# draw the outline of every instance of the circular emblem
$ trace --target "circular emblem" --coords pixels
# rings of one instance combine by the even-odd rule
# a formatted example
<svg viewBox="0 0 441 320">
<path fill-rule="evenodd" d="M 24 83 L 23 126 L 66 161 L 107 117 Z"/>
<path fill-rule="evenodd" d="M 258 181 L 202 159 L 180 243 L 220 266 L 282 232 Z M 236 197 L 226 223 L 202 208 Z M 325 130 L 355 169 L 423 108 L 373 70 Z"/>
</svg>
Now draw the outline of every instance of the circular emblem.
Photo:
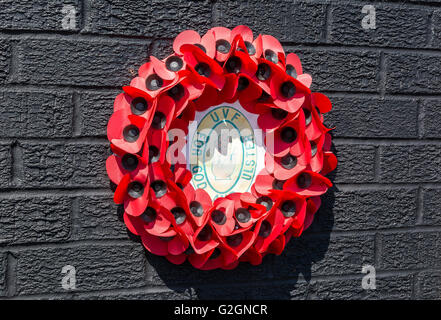
<svg viewBox="0 0 441 320">
<path fill-rule="evenodd" d="M 256 128 L 257 117 L 247 112 L 238 104 L 222 104 L 199 114 L 196 121 L 197 127 L 195 131 L 190 129 L 189 169 L 192 174 L 191 182 L 194 188 L 203 189 L 214 199 L 224 197 L 233 192 L 249 192 L 258 172 L 264 167 L 264 157 L 265 153 L 262 143 L 261 131 Z"/>
<path fill-rule="evenodd" d="M 129 231 L 140 238 L 144 247 L 153 254 L 164 256 L 173 264 L 181 264 L 187 261 L 196 268 L 207 270 L 219 268 L 233 270 L 241 261 L 259 265 L 266 254 L 280 254 L 291 237 L 298 237 L 310 226 L 321 203 L 320 197 L 333 185 L 325 175 L 335 169 L 337 160 L 331 149 L 330 130 L 323 124 L 324 116 L 333 107 L 325 95 L 309 90 L 313 79 L 303 71 L 299 57 L 293 53 L 286 54 L 278 40 L 268 34 L 255 36 L 247 26 L 238 26 L 232 30 L 222 27 L 211 28 L 203 37 L 193 30 L 182 31 L 173 42 L 174 53 L 163 60 L 151 56 L 150 61 L 140 67 L 137 75 L 115 100 L 113 113 L 108 123 L 107 134 L 112 152 L 106 163 L 107 172 L 114 187 L 114 200 L 124 211 L 124 221 Z"/>
</svg>

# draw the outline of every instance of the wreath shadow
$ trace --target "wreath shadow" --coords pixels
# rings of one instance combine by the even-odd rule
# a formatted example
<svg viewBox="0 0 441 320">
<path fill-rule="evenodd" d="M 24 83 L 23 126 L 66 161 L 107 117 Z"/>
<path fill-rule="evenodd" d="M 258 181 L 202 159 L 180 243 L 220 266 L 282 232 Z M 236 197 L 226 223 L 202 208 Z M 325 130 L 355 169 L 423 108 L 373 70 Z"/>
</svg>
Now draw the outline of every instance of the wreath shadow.
<svg viewBox="0 0 441 320">
<path fill-rule="evenodd" d="M 335 199 L 335 194 L 338 190 L 334 185 L 326 194 L 321 197 L 322 203 L 310 227 L 298 238 L 292 238 L 280 256 L 269 255 L 264 258 L 261 265 L 253 266 L 247 263 L 240 263 L 235 270 L 218 270 L 204 271 L 196 269 L 187 262 L 181 265 L 173 265 L 163 257 L 153 255 L 144 249 L 147 262 L 147 277 L 153 286 L 165 286 L 173 292 L 172 299 L 246 299 L 264 299 L 268 300 L 281 299 L 290 299 L 294 297 L 307 298 L 311 279 L 314 272 L 314 265 L 324 259 L 330 243 L 330 236 L 334 223 L 334 216 L 333 212 Z M 338 167 L 327 176 L 333 183 L 338 171 Z M 127 231 L 130 240 L 141 243 L 139 238 Z M 338 159 L 338 152 L 333 144 L 332 150 Z"/>
</svg>

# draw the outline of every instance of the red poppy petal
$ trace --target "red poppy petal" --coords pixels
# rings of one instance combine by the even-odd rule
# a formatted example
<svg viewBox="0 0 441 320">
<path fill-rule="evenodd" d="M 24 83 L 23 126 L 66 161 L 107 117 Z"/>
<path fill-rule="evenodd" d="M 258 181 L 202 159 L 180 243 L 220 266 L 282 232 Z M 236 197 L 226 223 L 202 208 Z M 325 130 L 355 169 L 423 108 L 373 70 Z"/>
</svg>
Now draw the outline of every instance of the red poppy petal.
<svg viewBox="0 0 441 320">
<path fill-rule="evenodd" d="M 289 53 L 286 57 L 286 63 L 287 67 L 289 65 L 293 66 L 296 71 L 297 75 L 299 75 L 303 74 L 303 72 L 301 62 L 299 57 L 294 53 Z"/>
<path fill-rule="evenodd" d="M 316 93 L 312 93 L 312 101 L 315 106 L 317 106 L 321 113 L 325 113 L 329 112 L 332 108 L 332 104 L 328 97 L 325 95 L 321 93 L 315 92 Z"/>
<path fill-rule="evenodd" d="M 151 235 L 147 233 L 143 233 L 142 235 L 141 233 L 141 239 L 144 246 L 147 250 L 156 255 L 164 256 L 168 255 L 168 243 L 162 240 L 156 236 Z"/>
<path fill-rule="evenodd" d="M 174 39 L 173 46 L 174 51 L 178 54 L 183 54 L 180 50 L 181 46 L 185 44 L 199 44 L 201 40 L 200 34 L 193 30 L 186 30 L 182 32 Z"/>
<path fill-rule="evenodd" d="M 121 180 L 116 189 L 114 195 L 114 202 L 117 204 L 122 204 L 126 196 L 127 188 L 129 184 L 131 179 L 129 174 L 126 174 Z"/>
<path fill-rule="evenodd" d="M 165 256 L 167 260 L 174 264 L 179 265 L 185 262 L 187 258 L 187 255 L 185 254 L 181 254 L 177 255 L 169 255 Z"/>
</svg>

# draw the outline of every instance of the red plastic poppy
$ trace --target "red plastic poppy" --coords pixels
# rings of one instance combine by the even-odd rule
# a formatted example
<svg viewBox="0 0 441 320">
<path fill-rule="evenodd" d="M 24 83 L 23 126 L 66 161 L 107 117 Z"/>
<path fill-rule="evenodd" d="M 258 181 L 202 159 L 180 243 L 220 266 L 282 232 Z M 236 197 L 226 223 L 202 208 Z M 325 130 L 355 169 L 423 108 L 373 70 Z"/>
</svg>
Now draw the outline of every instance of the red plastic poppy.
<svg viewBox="0 0 441 320">
<path fill-rule="evenodd" d="M 242 261 L 257 266 L 267 254 L 280 255 L 291 237 L 299 237 L 311 224 L 321 204 L 321 197 L 333 184 L 325 176 L 337 167 L 337 157 L 332 153 L 330 129 L 324 125 L 324 115 L 332 109 L 331 101 L 324 95 L 310 90 L 312 79 L 309 74 L 305 74 L 299 57 L 294 53 L 286 54 L 280 42 L 270 35 L 255 35 L 247 26 L 238 26 L 231 30 L 223 27 L 212 28 L 203 36 L 192 30 L 183 31 L 173 42 L 174 53 L 162 60 L 153 57 L 139 68 L 138 74 L 114 100 L 113 113 L 108 123 L 107 134 L 113 154 L 105 161 L 109 179 L 116 185 L 113 201 L 124 206 L 124 221 L 129 231 L 140 237 L 143 245 L 151 253 L 163 256 L 173 264 L 181 264 L 187 261 L 196 268 L 210 270 L 218 268 L 232 270 Z M 237 102 L 248 112 L 257 116 L 257 125 L 263 130 L 265 147 L 265 168 L 258 173 L 248 192 L 235 192 L 213 200 L 205 190 L 197 188 L 192 184 L 193 172 L 187 169 L 186 143 L 190 125 L 198 113 L 223 103 Z"/>
</svg>

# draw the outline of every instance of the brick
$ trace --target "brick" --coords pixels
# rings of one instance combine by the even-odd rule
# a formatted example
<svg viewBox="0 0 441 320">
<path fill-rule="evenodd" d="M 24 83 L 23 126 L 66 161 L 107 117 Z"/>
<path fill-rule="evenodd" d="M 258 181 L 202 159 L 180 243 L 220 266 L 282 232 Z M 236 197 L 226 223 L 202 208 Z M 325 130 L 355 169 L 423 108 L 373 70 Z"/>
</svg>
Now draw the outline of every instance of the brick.
<svg viewBox="0 0 441 320">
<path fill-rule="evenodd" d="M 150 0 L 145 3 L 131 2 L 116 0 L 106 1 L 100 0 L 91 2 L 89 18 L 86 22 L 85 32 L 105 34 L 138 35 L 154 38 L 175 37 L 180 32 L 187 29 L 194 29 L 201 33 L 207 31 L 211 26 L 211 5 L 210 1 L 184 1 L 174 0 L 165 2 L 160 0 Z"/>
<path fill-rule="evenodd" d="M 23 161 L 24 183 L 22 187 L 109 187 L 109 181 L 105 169 L 105 162 L 107 157 L 110 153 L 108 145 L 103 144 L 91 144 L 59 143 L 48 144 L 42 143 L 27 143 L 21 143 L 23 154 Z"/>
<path fill-rule="evenodd" d="M 78 30 L 79 26 L 80 10 L 80 5 L 78 0 L 67 0 L 60 3 L 53 1 L 33 1 L 27 0 L 18 2 L 10 0 L 4 0 L 0 2 L 0 29 L 13 30 L 39 30 L 58 31 L 63 30 L 62 24 L 65 14 L 63 11 L 63 6 L 71 6 L 75 9 L 76 15 L 76 27 L 71 31 Z"/>
<path fill-rule="evenodd" d="M 418 138 L 417 128 L 418 112 L 418 105 L 416 99 L 398 99 L 390 98 L 382 99 L 370 97 L 334 97 L 330 96 L 333 106 L 332 111 L 325 115 L 325 123 L 330 127 L 335 127 L 333 134 L 334 137 L 347 137 L 374 138 L 379 137 L 386 138 L 390 137 L 409 138 Z"/>
<path fill-rule="evenodd" d="M 374 182 L 374 171 L 375 147 L 368 145 L 351 145 L 335 144 L 335 153 L 338 159 L 338 164 L 336 170 L 331 174 L 335 175 L 335 183 L 359 183 Z"/>
<path fill-rule="evenodd" d="M 11 56 L 11 49 L 10 44 L 9 42 L 4 40 L 0 40 L 0 84 L 5 83 L 9 73 Z"/>
<path fill-rule="evenodd" d="M 0 135 L 3 137 L 44 137 L 48 138 L 65 137 L 71 136 L 72 130 L 72 115 L 73 111 L 72 98 L 71 93 L 61 92 L 35 92 L 9 91 L 7 92 L 0 92 L 0 107 L 2 111 L 3 120 L 0 124 Z"/>
<path fill-rule="evenodd" d="M 117 210 L 117 205 L 113 204 L 112 196 L 84 196 L 78 198 L 78 207 L 77 211 L 78 216 L 74 220 L 74 232 L 73 237 L 76 240 L 91 239 L 105 239 L 128 238 L 124 223 L 118 219 Z"/>
<path fill-rule="evenodd" d="M 379 72 L 380 56 L 378 52 L 363 50 L 347 50 L 325 49 L 299 49 L 292 47 L 287 47 L 285 52 L 294 52 L 300 56 L 304 73 L 309 73 L 313 79 L 311 89 L 315 91 L 346 91 L 379 92 Z"/>
<path fill-rule="evenodd" d="M 107 124 L 113 112 L 113 101 L 120 92 L 115 90 L 116 91 L 94 92 L 81 92 L 80 97 L 80 128 L 82 136 L 107 136 Z"/>
<path fill-rule="evenodd" d="M 34 40 L 22 41 L 18 47 L 17 75 L 14 82 L 44 85 L 99 86 L 109 86 L 118 87 L 129 84 L 133 76 L 130 71 L 136 70 L 147 61 L 149 44 L 145 41 L 131 42 L 123 40 L 108 41 L 60 40 L 50 39 L 52 40 Z"/>
<path fill-rule="evenodd" d="M 432 94 L 437 91 L 441 85 L 441 60 L 439 55 L 421 54 L 406 54 L 401 53 L 397 54 L 387 54 L 385 58 L 386 70 L 386 91 L 393 93 L 423 93 Z"/>
<path fill-rule="evenodd" d="M 439 300 L 441 299 L 441 270 L 435 270 L 433 271 L 424 271 L 420 273 L 417 277 L 419 292 L 418 299 L 422 299 Z"/>
<path fill-rule="evenodd" d="M 432 21 L 432 46 L 437 48 L 441 48 L 441 10 L 439 9 L 433 11 Z"/>
<path fill-rule="evenodd" d="M 376 16 L 376 29 L 364 29 L 361 24 L 363 19 L 367 14 L 361 12 L 366 3 L 350 4 L 339 4 L 331 6 L 331 20 L 329 36 L 329 42 L 341 44 L 397 47 L 424 48 L 426 45 L 430 11 L 411 7 L 405 7 L 392 4 L 375 4 Z"/>
<path fill-rule="evenodd" d="M 428 100 L 423 100 L 422 104 L 424 117 L 423 122 L 423 130 L 422 134 L 424 138 L 441 138 L 441 125 L 440 127 L 441 119 L 441 103 L 436 99 L 432 99 Z"/>
<path fill-rule="evenodd" d="M 434 232 L 412 232 L 410 233 L 399 233 L 385 234 L 381 236 L 381 244 L 382 248 L 381 259 L 381 270 L 399 270 L 437 267 L 441 267 L 441 261 L 440 250 L 441 240 L 440 233 Z"/>
<path fill-rule="evenodd" d="M 437 189 L 427 189 L 423 191 L 423 224 L 430 225 L 441 226 L 441 190 Z"/>
<path fill-rule="evenodd" d="M 7 260 L 7 253 L 0 252 L 0 296 L 5 296 L 6 294 L 6 280 Z"/>
<path fill-rule="evenodd" d="M 228 270 L 213 270 L 209 272 L 197 270 L 187 262 L 178 266 L 174 266 L 163 257 L 153 255 L 149 253 L 146 255 L 147 260 L 150 265 L 149 272 L 151 275 L 151 283 L 158 286 L 169 285 L 184 285 L 196 286 L 202 283 L 226 283 L 224 282 L 233 283 L 247 279 L 247 283 L 251 283 L 272 278 L 271 265 L 273 256 L 265 257 L 262 264 L 257 266 L 253 266 L 247 263 L 242 263 L 232 272 Z"/>
<path fill-rule="evenodd" d="M 288 283 L 244 283 L 236 284 L 213 288 L 211 287 L 196 288 L 196 295 L 197 299 L 206 300 L 225 300 L 226 298 L 233 300 L 273 300 L 277 298 L 279 300 L 285 300 L 292 299 L 292 295 L 304 299 L 306 295 L 306 288 L 305 284 L 299 285 L 287 282 Z M 270 309 L 269 312 L 271 314 Z"/>
<path fill-rule="evenodd" d="M 357 235 L 331 236 L 329 234 L 309 235 L 305 234 L 299 238 L 292 238 L 285 248 L 282 254 L 274 259 L 273 270 L 274 276 L 279 279 L 284 279 L 296 277 L 300 272 L 307 280 L 312 275 L 316 276 L 323 275 L 339 275 L 351 273 L 360 273 L 363 265 L 368 264 L 373 264 L 374 260 L 374 240 L 372 235 Z"/>
<path fill-rule="evenodd" d="M 1 187 L 0 188 L 4 187 L 8 187 L 10 184 L 12 176 L 11 177 L 12 172 L 11 171 L 12 167 L 11 150 L 11 145 L 9 144 L 2 144 L 4 143 L 0 144 L 0 183 Z"/>
<path fill-rule="evenodd" d="M 416 219 L 416 210 L 417 189 L 392 189 L 390 190 L 368 190 L 344 191 L 340 190 L 332 194 L 322 196 L 322 204 L 314 219 L 314 224 L 310 226 L 312 231 L 336 230 L 378 230 L 392 228 L 409 227 L 415 225 Z"/>
<path fill-rule="evenodd" d="M 96 290 L 123 289 L 140 287 L 145 285 L 145 259 L 143 251 L 139 246 L 130 244 L 121 244 L 103 245 L 95 244 L 93 245 L 83 245 L 61 248 L 43 248 L 23 250 L 17 253 L 17 276 L 16 281 L 17 295 L 49 293 L 66 293 L 61 284 L 62 279 L 65 275 L 61 273 L 63 267 L 67 265 L 74 266 L 76 271 L 76 291 L 81 292 Z"/>
<path fill-rule="evenodd" d="M 0 206 L 2 209 L 0 212 L 0 223 L 2 227 L 0 231 L 0 244 L 17 244 L 47 242 L 59 242 L 67 239 L 70 234 L 70 211 L 71 213 L 70 199 L 59 197 L 36 197 L 34 198 L 12 198 L 0 199 Z"/>
<path fill-rule="evenodd" d="M 380 277 L 376 276 L 376 289 L 368 290 L 362 288 L 362 277 L 366 274 L 360 274 L 359 278 L 354 279 L 328 280 L 312 281 L 308 287 L 308 294 L 307 298 L 313 300 L 319 299 L 322 300 L 350 300 L 393 299 L 391 300 L 400 299 L 412 299 L 412 276 L 398 276 Z"/>
<path fill-rule="evenodd" d="M 213 12 L 215 25 L 221 25 L 231 28 L 243 24 L 249 26 L 253 31 L 256 37 L 259 33 L 264 34 L 269 34 L 275 37 L 280 41 L 284 41 L 314 43 L 320 42 L 324 40 L 326 17 L 326 5 L 303 2 L 297 3 L 290 1 L 279 1 L 276 6 L 271 2 L 239 1 L 219 1 L 214 4 Z"/>
<path fill-rule="evenodd" d="M 192 300 L 192 290 L 187 290 L 161 291 L 155 292 L 149 288 L 144 290 L 142 289 L 136 290 L 136 292 L 109 292 L 111 293 L 105 292 L 95 293 L 81 294 L 76 297 L 77 299 L 86 300 Z"/>
<path fill-rule="evenodd" d="M 423 145 L 389 146 L 380 147 L 380 177 L 381 181 L 392 183 L 395 182 L 437 182 L 441 181 L 441 150 L 438 145 L 428 144 Z"/>
</svg>

